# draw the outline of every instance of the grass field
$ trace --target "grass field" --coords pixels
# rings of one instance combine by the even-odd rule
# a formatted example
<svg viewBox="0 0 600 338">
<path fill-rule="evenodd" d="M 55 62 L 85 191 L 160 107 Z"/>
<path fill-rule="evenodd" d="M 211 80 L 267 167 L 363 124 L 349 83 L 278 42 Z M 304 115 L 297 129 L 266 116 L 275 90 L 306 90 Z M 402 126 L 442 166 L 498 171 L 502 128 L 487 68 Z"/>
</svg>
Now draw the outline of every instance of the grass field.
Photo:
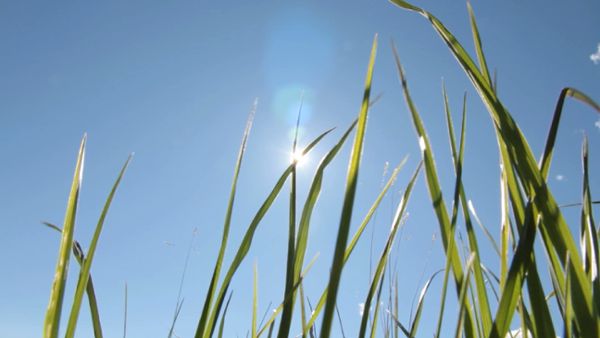
<svg viewBox="0 0 600 338">
<path fill-rule="evenodd" d="M 516 324 L 525 337 L 600 337 L 600 279 L 599 234 L 593 215 L 593 201 L 588 175 L 595 173 L 588 165 L 588 146 L 585 138 L 582 147 L 583 173 L 581 183 L 580 225 L 568 225 L 556 198 L 547 183 L 565 100 L 574 99 L 585 103 L 592 112 L 600 113 L 600 106 L 590 97 L 574 88 L 566 88 L 560 93 L 542 154 L 537 161 L 527 140 L 509 111 L 497 95 L 495 79 L 489 70 L 473 11 L 468 5 L 475 55 L 471 56 L 442 22 L 425 10 L 400 0 L 391 0 L 399 7 L 424 17 L 446 45 L 470 81 L 487 110 L 495 129 L 501 168 L 501 193 L 498 199 L 502 206 L 500 235 L 478 236 L 474 229 L 479 225 L 472 212 L 468 194 L 463 185 L 463 158 L 465 145 L 466 107 L 458 124 L 452 120 L 446 92 L 440 99 L 444 101 L 448 136 L 453 162 L 453 168 L 437 168 L 428 134 L 409 89 L 409 72 L 403 69 L 400 56 L 394 51 L 397 68 L 380 70 L 397 74 L 421 151 L 421 160 L 403 189 L 383 250 L 375 255 L 370 285 L 365 291 L 364 308 L 359 331 L 348 333 L 360 337 L 414 337 L 422 335 L 420 321 L 426 295 L 434 277 L 443 278 L 440 307 L 426 310 L 437 314 L 438 321 L 426 325 L 436 329 L 436 336 L 503 338 L 514 333 Z M 198 338 L 222 337 L 231 297 L 230 284 L 248 254 L 258 227 L 277 197 L 289 199 L 289 218 L 286 259 L 285 291 L 276 310 L 261 324 L 258 317 L 257 271 L 254 280 L 254 304 L 249 337 L 292 337 L 297 330 L 290 327 L 299 320 L 303 337 L 328 337 L 337 335 L 332 332 L 343 269 L 358 242 L 363 239 L 365 229 L 403 166 L 404 161 L 394 170 L 355 232 L 351 234 L 351 220 L 355 206 L 355 197 L 370 106 L 374 104 L 371 89 L 378 44 L 377 35 L 373 42 L 358 116 L 320 161 L 308 186 L 306 200 L 297 199 L 297 160 L 293 161 L 283 172 L 247 227 L 239 247 L 229 247 L 229 236 L 237 184 L 252 123 L 251 113 L 239 150 L 222 230 L 222 241 L 213 269 L 206 274 L 211 276 L 194 336 Z M 86 143 L 85 135 L 79 149 L 63 226 L 46 224 L 62 233 L 57 265 L 44 325 L 44 338 L 58 337 L 60 325 L 66 326 L 65 337 L 74 337 L 84 298 L 88 299 L 95 337 L 102 337 L 101 314 L 97 307 L 91 272 L 96 246 L 113 198 L 132 157 L 124 164 L 104 205 L 87 252 L 73 238 L 80 186 L 82 182 Z M 444 269 L 425 282 L 410 322 L 402 322 L 398 317 L 398 304 L 411 301 L 398 298 L 398 283 L 386 283 L 391 251 L 399 229 L 406 220 L 406 207 L 415 184 L 427 184 L 432 209 L 436 215 L 446 260 Z M 311 295 L 318 302 L 308 305 L 303 288 L 303 277 L 310 272 L 312 262 L 306 256 L 312 213 L 321 192 L 325 171 L 346 144 L 351 147 L 341 212 L 327 286 L 320 295 Z M 81 266 L 73 300 L 63 307 L 68 265 L 72 255 Z M 449 206 L 444 203 L 437 172 L 442 170 L 455 172 L 455 179 Z M 331 130 L 324 132 L 301 150 L 294 140 L 292 152 L 309 153 Z M 493 246 L 498 262 L 483 261 L 479 251 L 482 246 Z M 458 314 L 445 312 L 445 303 L 450 296 L 458 301 Z M 466 243 L 458 243 L 456 231 L 458 225 L 466 230 Z M 171 338 L 181 307 L 179 298 L 170 332 L 164 332 Z M 441 332 L 442 322 L 453 323 L 454 333 Z M 380 307 L 382 297 L 392 299 L 393 306 Z M 542 244 L 545 255 L 536 254 L 535 242 Z M 234 256 L 230 263 L 224 259 L 227 251 Z M 543 280 L 547 269 L 551 280 Z M 489 268 L 500 265 L 499 272 Z"/>
</svg>

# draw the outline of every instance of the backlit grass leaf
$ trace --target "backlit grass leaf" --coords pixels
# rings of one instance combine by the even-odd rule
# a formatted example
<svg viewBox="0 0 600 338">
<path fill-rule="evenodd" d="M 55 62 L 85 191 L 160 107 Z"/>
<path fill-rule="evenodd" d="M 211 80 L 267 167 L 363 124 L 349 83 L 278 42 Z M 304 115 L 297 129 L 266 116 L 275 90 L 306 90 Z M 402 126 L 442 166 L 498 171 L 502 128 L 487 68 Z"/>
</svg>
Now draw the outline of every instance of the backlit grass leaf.
<svg viewBox="0 0 600 338">
<path fill-rule="evenodd" d="M 91 267 L 100 235 L 108 212 L 118 187 L 129 164 L 132 158 L 131 154 L 123 166 L 106 200 L 97 224 L 83 265 L 80 272 L 68 323 L 65 337 L 70 338 L 74 337 L 76 326 L 83 297 L 85 291 L 88 283 Z"/>
<path fill-rule="evenodd" d="M 48 306 L 46 313 L 44 324 L 44 332 L 43 334 L 45 338 L 55 338 L 58 336 L 62 306 L 69 262 L 70 253 L 72 249 L 76 214 L 79 192 L 82 179 L 85 151 L 85 147 L 87 136 L 84 135 L 79 148 L 75 169 L 67 204 L 58 258 Z"/>
<path fill-rule="evenodd" d="M 363 143 L 366 128 L 371 89 L 375 58 L 377 47 L 377 36 L 375 36 L 371 52 L 365 83 L 365 88 L 361 107 L 358 118 L 357 132 L 355 138 L 350 158 L 348 169 L 345 193 L 344 194 L 342 211 L 333 258 L 328 286 L 328 291 L 322 323 L 320 338 L 327 338 L 330 336 L 332 323 L 337 297 L 337 293 L 344 264 L 344 255 L 347 243 L 351 221 L 358 177 L 359 168 L 362 155 Z"/>
</svg>

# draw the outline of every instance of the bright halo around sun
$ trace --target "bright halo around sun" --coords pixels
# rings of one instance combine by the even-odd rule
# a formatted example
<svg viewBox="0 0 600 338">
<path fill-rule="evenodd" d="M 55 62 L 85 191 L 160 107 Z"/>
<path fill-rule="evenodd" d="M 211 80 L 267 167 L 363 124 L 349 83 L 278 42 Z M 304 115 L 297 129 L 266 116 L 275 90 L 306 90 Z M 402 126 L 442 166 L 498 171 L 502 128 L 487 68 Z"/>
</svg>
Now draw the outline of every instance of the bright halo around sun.
<svg viewBox="0 0 600 338">
<path fill-rule="evenodd" d="M 292 163 L 296 163 L 297 166 L 301 166 L 307 162 L 307 157 L 309 156 L 302 154 L 302 150 L 298 149 L 291 153 L 290 158 L 290 162 Z"/>
</svg>

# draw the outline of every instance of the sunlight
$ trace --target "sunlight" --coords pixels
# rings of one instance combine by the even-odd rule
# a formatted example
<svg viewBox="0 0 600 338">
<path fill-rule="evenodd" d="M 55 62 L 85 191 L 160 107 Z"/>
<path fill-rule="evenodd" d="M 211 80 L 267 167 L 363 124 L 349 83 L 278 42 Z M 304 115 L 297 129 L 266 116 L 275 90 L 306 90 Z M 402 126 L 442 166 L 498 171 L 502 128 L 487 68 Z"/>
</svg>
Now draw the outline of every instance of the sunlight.
<svg viewBox="0 0 600 338">
<path fill-rule="evenodd" d="M 295 164 L 299 167 L 306 163 L 307 161 L 308 155 L 303 155 L 301 149 L 298 149 L 296 150 L 290 154 L 290 162 L 293 163 L 297 163 Z"/>
</svg>

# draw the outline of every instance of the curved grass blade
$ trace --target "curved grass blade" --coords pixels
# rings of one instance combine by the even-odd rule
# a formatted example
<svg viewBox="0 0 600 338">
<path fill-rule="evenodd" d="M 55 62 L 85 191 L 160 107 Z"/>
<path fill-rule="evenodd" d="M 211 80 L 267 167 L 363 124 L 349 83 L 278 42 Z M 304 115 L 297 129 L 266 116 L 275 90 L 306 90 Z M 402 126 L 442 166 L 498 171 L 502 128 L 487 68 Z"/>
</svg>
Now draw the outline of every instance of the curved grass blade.
<svg viewBox="0 0 600 338">
<path fill-rule="evenodd" d="M 466 93 L 463 98 L 463 105 L 460 140 L 460 147 L 457 153 L 454 137 L 453 125 L 446 91 L 444 86 L 443 91 L 445 111 L 453 159 L 455 165 L 456 181 L 456 188 L 459 194 L 463 212 L 470 248 L 473 253 L 475 253 L 474 257 L 475 261 L 473 267 L 478 302 L 483 332 L 489 332 L 492 321 L 485 283 L 481 269 L 481 263 L 479 260 L 479 250 L 477 240 L 469 213 L 470 210 L 477 222 L 481 224 L 470 201 L 467 201 L 465 190 L 462 181 L 462 167 L 465 141 L 466 119 Z M 497 252 L 499 253 L 497 245 L 485 227 L 482 227 L 488 236 Z M 453 213 L 453 221 L 456 222 L 455 213 L 457 205 L 455 203 Z M 455 222 L 450 225 L 454 226 Z M 476 315 L 475 319 L 479 318 Z"/>
<path fill-rule="evenodd" d="M 204 337 L 205 338 L 212 336 L 216 324 L 216 320 L 219 314 L 225 295 L 233 277 L 239 266 L 244 259 L 250 248 L 256 230 L 260 222 L 275 200 L 281 190 L 292 170 L 294 165 L 290 164 L 280 177 L 272 190 L 259 209 L 248 227 L 234 258 L 224 278 L 216 298 L 215 304 L 208 318 L 204 332 L 196 331 L 196 338 Z M 313 149 L 333 128 L 320 135 L 301 151 L 303 156 Z"/>
<path fill-rule="evenodd" d="M 397 208 L 389 235 L 384 248 L 378 261 L 366 299 L 364 303 L 365 310 L 362 317 L 360 329 L 358 337 L 363 338 L 365 337 L 369 315 L 369 311 L 372 299 L 379 285 L 381 284 L 390 252 L 398 230 L 401 227 L 407 205 L 412 189 L 420 171 L 422 163 L 419 163 L 406 188 Z"/>
<path fill-rule="evenodd" d="M 593 100 L 585 94 L 574 88 L 567 87 L 562 89 L 557 102 L 549 130 L 543 155 L 540 161 L 540 166 L 542 174 L 545 178 L 548 174 L 551 162 L 559 125 L 565 100 L 568 97 L 573 97 L 588 105 L 600 113 L 600 106 Z"/>
<path fill-rule="evenodd" d="M 92 322 L 94 334 L 94 338 L 101 338 L 103 337 L 99 313 L 98 308 L 97 301 L 93 284 L 93 280 L 90 272 L 90 274 L 86 288 L 86 293 L 88 296 L 88 300 Z M 75 258 L 79 265 L 82 266 L 85 259 L 85 255 L 81 246 L 76 240 L 73 240 L 73 244 L 72 251 Z M 45 225 L 61 233 L 62 233 L 62 229 L 55 225 L 48 222 L 41 222 Z"/>
<path fill-rule="evenodd" d="M 256 98 L 252 109 L 249 114 L 237 158 L 233 176 L 229 199 L 224 222 L 222 238 L 218 256 L 216 261 L 211 280 L 205 299 L 202 312 L 196 332 L 196 338 L 199 338 L 202 333 L 206 331 L 206 324 L 214 296 L 219 278 L 221 270 L 229 235 L 232 214 L 239 174 L 248 139 L 257 107 L 258 101 Z"/>
<path fill-rule="evenodd" d="M 223 312 L 223 316 L 221 316 L 220 324 L 219 325 L 218 338 L 222 338 L 223 336 L 224 325 L 227 312 L 231 298 L 233 293 L 230 293 L 228 298 L 225 304 L 224 310 Z"/>
<path fill-rule="evenodd" d="M 439 223 L 442 240 L 446 255 L 450 256 L 452 271 L 453 271 L 457 293 L 461 291 L 463 280 L 463 271 L 458 252 L 455 246 L 449 246 L 449 237 L 453 234 L 451 228 L 451 224 L 446 207 L 444 203 L 432 151 L 429 140 L 422 121 L 409 93 L 407 82 L 395 45 L 393 49 L 397 68 L 405 99 L 409 109 L 415 129 L 419 138 L 419 143 L 421 150 L 425 169 L 427 185 L 429 189 L 429 194 Z M 471 306 L 467 299 L 465 325 L 467 326 L 465 333 L 467 337 L 474 337 L 476 330 L 474 324 Z"/>
<path fill-rule="evenodd" d="M 308 194 L 303 208 L 301 218 L 298 227 L 298 235 L 296 240 L 294 258 L 292 265 L 293 276 L 287 278 L 292 278 L 292 286 L 299 282 L 301 268 L 303 264 L 306 250 L 311 217 L 313 210 L 321 191 L 322 183 L 325 169 L 337 155 L 351 132 L 357 124 L 357 120 L 355 120 L 342 136 L 338 142 L 322 159 L 317 168 Z M 292 292 L 292 297 L 289 303 L 284 306 L 281 323 L 279 329 L 278 336 L 287 337 L 289 333 L 289 328 L 292 318 L 293 304 L 296 295 Z M 286 294 L 289 294 L 291 290 L 286 286 Z"/>
<path fill-rule="evenodd" d="M 271 331 L 276 318 L 283 309 L 284 304 L 286 303 L 291 296 L 290 292 L 284 299 L 281 303 L 273 312 L 271 316 L 257 333 L 257 337 L 261 336 L 267 328 Z M 318 256 L 317 254 L 308 264 L 301 274 L 299 282 L 294 286 L 294 291 L 302 285 L 302 281 L 304 277 L 309 271 L 312 267 Z M 269 335 L 270 337 L 270 332 Z"/>
<path fill-rule="evenodd" d="M 466 317 L 465 317 L 468 304 L 467 292 L 469 288 L 469 284 L 468 281 L 470 277 L 471 269 L 474 262 L 474 253 L 472 253 L 468 259 L 465 267 L 463 279 L 464 283 L 462 284 L 460 289 L 458 303 L 459 301 L 459 315 L 457 323 L 455 338 L 461 337 L 463 332 L 464 328 L 462 324 Z"/>
<path fill-rule="evenodd" d="M 256 338 L 257 336 L 256 331 L 257 333 L 257 322 L 258 300 L 258 268 L 256 263 L 255 262 L 254 269 L 254 275 L 253 292 L 252 313 L 251 334 L 251 338 Z"/>
<path fill-rule="evenodd" d="M 67 204 L 58 259 L 51 291 L 50 298 L 44 321 L 44 338 L 56 338 L 58 334 L 65 287 L 68 270 L 69 258 L 73 243 L 73 237 L 80 185 L 81 185 L 84 161 L 85 153 L 85 147 L 87 136 L 84 135 L 80 145 L 73 178 Z"/>
<path fill-rule="evenodd" d="M 74 337 L 77 322 L 84 292 L 88 282 L 90 269 L 93 261 L 97 245 L 104 223 L 107 214 L 117 189 L 128 166 L 132 158 L 132 155 L 130 155 L 123 166 L 108 196 L 95 229 L 86 258 L 80 272 L 69 319 L 65 337 L 70 338 Z"/>
<path fill-rule="evenodd" d="M 415 312 L 415 316 L 411 324 L 410 331 L 410 337 L 416 337 L 417 332 L 422 312 L 424 303 L 425 297 L 431 284 L 434 279 L 439 273 L 444 270 L 438 270 L 429 278 L 424 286 L 421 291 L 419 297 L 416 310 Z"/>
<path fill-rule="evenodd" d="M 494 91 L 490 84 L 486 82 L 470 57 L 458 41 L 439 20 L 429 12 L 400 0 L 391 0 L 398 6 L 420 13 L 430 21 L 433 27 L 443 39 L 471 81 L 488 110 L 495 125 L 501 149 L 505 145 L 509 156 L 511 166 L 515 168 L 524 189 L 532 203 L 534 214 L 542 216 L 541 232 L 547 251 L 556 250 L 558 257 L 564 267 L 567 252 L 572 253 L 572 261 L 580 261 L 575 242 L 551 192 L 550 192 L 534 159 L 531 150 L 516 123 L 496 96 Z M 573 269 L 575 278 L 572 280 L 573 300 L 578 305 L 573 308 L 577 314 L 575 318 L 583 334 L 597 337 L 599 329 L 593 317 L 591 288 L 582 268 L 575 264 Z"/>
<path fill-rule="evenodd" d="M 394 169 L 385 185 L 370 208 L 366 215 L 347 246 L 344 255 L 344 264 L 345 264 L 353 251 L 358 241 L 364 232 L 366 226 L 370 221 L 375 213 L 385 195 L 393 184 L 400 170 L 407 161 L 407 157 L 405 157 L 398 166 Z M 323 308 L 328 292 L 327 286 L 324 291 L 323 291 L 307 325 L 304 330 L 305 332 L 310 331 Z"/>
<path fill-rule="evenodd" d="M 293 158 L 293 167 L 290 180 L 289 220 L 288 231 L 288 246 L 286 270 L 284 296 L 290 293 L 294 286 L 295 280 L 295 270 L 294 265 L 296 253 L 295 243 L 296 231 L 296 187 L 297 159 Z M 293 292 L 291 298 L 284 305 L 284 307 L 278 333 L 278 338 L 286 338 L 289 334 L 295 301 L 295 292 Z M 301 117 L 303 101 L 303 96 L 300 102 L 292 148 L 292 156 L 295 157 L 298 138 L 298 133 Z"/>
<path fill-rule="evenodd" d="M 350 159 L 348 170 L 346 188 L 336 243 L 329 281 L 328 288 L 329 291 L 327 297 L 321 329 L 320 338 L 327 338 L 330 336 L 332 323 L 337 297 L 337 293 L 344 264 L 344 254 L 347 243 L 357 183 L 359 167 L 360 163 L 367 120 L 368 111 L 375 57 L 377 46 L 377 36 L 375 36 L 373 43 L 365 84 L 364 94 L 358 120 L 358 126 Z"/>
</svg>

